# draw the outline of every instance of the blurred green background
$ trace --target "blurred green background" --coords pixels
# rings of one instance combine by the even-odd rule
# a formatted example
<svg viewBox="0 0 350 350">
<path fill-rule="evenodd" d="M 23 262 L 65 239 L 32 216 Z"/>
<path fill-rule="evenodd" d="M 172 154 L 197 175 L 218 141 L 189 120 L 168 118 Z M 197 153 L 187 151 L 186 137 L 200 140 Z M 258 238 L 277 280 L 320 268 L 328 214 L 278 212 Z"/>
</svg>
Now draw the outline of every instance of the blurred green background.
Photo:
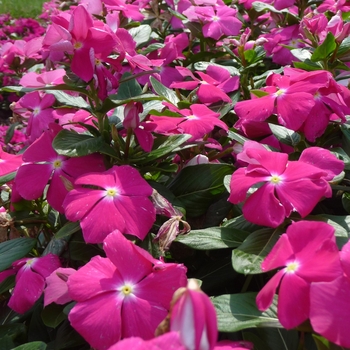
<svg viewBox="0 0 350 350">
<path fill-rule="evenodd" d="M 0 0 L 0 14 L 10 13 L 12 17 L 18 18 L 19 17 L 34 18 L 42 12 L 42 5 L 47 0 Z"/>
</svg>

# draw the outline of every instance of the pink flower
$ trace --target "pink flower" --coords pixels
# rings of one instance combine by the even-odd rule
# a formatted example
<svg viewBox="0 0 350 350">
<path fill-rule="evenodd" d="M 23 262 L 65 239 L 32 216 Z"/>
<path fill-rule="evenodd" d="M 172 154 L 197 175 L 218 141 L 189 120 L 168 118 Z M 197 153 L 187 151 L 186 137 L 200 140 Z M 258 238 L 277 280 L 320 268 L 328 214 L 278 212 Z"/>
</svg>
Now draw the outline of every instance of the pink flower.
<svg viewBox="0 0 350 350">
<path fill-rule="evenodd" d="M 194 72 L 199 75 L 201 79 L 196 78 L 190 70 L 184 67 L 175 67 L 184 79 L 188 77 L 194 80 L 176 81 L 170 84 L 170 88 L 178 88 L 188 90 L 193 90 L 199 86 L 197 93 L 198 97 L 202 103 L 208 103 L 208 104 L 220 101 L 224 101 L 230 103 L 232 102 L 227 93 L 237 90 L 239 87 L 239 76 L 231 76 L 227 69 L 214 65 L 209 65 L 206 70 L 206 73 L 202 72 Z"/>
<path fill-rule="evenodd" d="M 284 327 L 288 329 L 294 328 L 309 318 L 310 308 L 310 286 L 312 282 L 332 281 L 336 278 L 341 276 L 342 272 L 339 257 L 338 249 L 335 241 L 334 228 L 324 222 L 302 221 L 301 222 L 293 223 L 281 237 L 267 257 L 266 257 L 261 266 L 264 271 L 269 271 L 278 268 L 282 268 L 270 280 L 259 293 L 256 300 L 259 310 L 266 310 L 271 304 L 277 288 L 279 288 L 278 307 L 278 316 L 279 320 Z"/>
<path fill-rule="evenodd" d="M 44 71 L 43 73 L 39 74 L 35 72 L 28 72 L 20 79 L 19 84 L 25 87 L 44 87 L 48 85 L 55 85 L 64 84 L 63 77 L 64 77 L 66 73 L 64 69 L 54 69 L 56 70 L 48 71 Z"/>
<path fill-rule="evenodd" d="M 179 332 L 182 343 L 185 345 L 186 349 L 198 350 L 203 349 L 213 349 L 216 343 L 218 334 L 217 325 L 216 312 L 214 307 L 209 298 L 205 293 L 201 291 L 199 286 L 196 280 L 190 279 L 186 289 L 177 291 L 180 295 L 174 298 L 178 297 L 171 309 L 170 330 Z"/>
<path fill-rule="evenodd" d="M 201 20 L 205 23 L 203 27 L 203 33 L 204 37 L 209 37 L 218 40 L 224 35 L 229 36 L 234 36 L 238 35 L 240 30 L 242 26 L 242 22 L 237 19 L 237 11 L 229 6 L 223 5 L 224 6 L 210 7 L 212 6 L 199 7 L 199 6 L 195 8 L 195 12 L 200 20 Z M 185 16 L 187 11 L 184 11 Z"/>
<path fill-rule="evenodd" d="M 70 158 L 60 155 L 53 149 L 52 144 L 53 140 L 57 134 L 62 128 L 55 124 L 51 124 L 51 129 L 43 133 L 31 146 L 27 148 L 23 155 L 24 164 L 18 169 L 15 180 L 17 189 L 20 195 L 27 200 L 33 200 L 42 196 L 45 188 L 50 181 L 50 184 L 47 193 L 47 201 L 57 211 L 64 213 L 62 205 L 64 199 L 68 192 L 64 182 L 66 180 L 71 183 L 74 183 L 75 178 L 87 172 L 104 170 L 103 160 L 101 156 L 96 154 L 82 157 Z"/>
<path fill-rule="evenodd" d="M 342 247 L 340 254 L 340 259 L 342 267 L 344 273 L 340 276 L 332 281 L 326 282 L 316 282 L 311 284 L 310 295 L 310 321 L 314 331 L 331 341 L 343 347 L 350 347 L 348 316 L 350 313 L 349 297 L 350 293 L 350 241 Z"/>
<path fill-rule="evenodd" d="M 247 167 L 236 170 L 232 176 L 230 184 L 231 191 L 229 201 L 235 204 L 245 201 L 243 208 L 243 215 L 247 220 L 260 225 L 272 227 L 277 227 L 295 210 L 303 217 L 309 214 L 322 197 L 331 197 L 331 189 L 326 179 L 330 178 L 331 170 L 332 164 L 328 165 L 322 161 L 322 155 L 317 155 L 317 147 L 307 155 L 300 157 L 305 160 L 288 161 L 288 155 L 284 153 L 269 152 L 255 141 L 245 142 L 243 152 L 237 156 L 238 160 L 248 163 Z M 332 160 L 337 164 L 337 170 L 343 169 L 343 165 L 339 164 L 337 159 L 330 152 L 325 150 L 327 154 L 327 159 Z M 263 185 L 246 199 L 248 191 L 251 187 L 259 183 Z M 263 208 L 260 203 L 264 203 Z"/>
<path fill-rule="evenodd" d="M 92 173 L 79 177 L 75 182 L 75 189 L 69 192 L 63 204 L 67 220 L 74 221 L 80 220 L 80 224 L 82 228 L 85 241 L 89 243 L 99 243 L 103 241 L 109 233 L 117 229 L 123 233 L 134 235 L 143 240 L 155 221 L 155 209 L 148 197 L 152 195 L 152 188 L 141 176 L 138 171 L 130 166 L 116 166 L 102 173 Z M 108 220 L 104 219 L 108 216 Z"/>
<path fill-rule="evenodd" d="M 54 122 L 54 118 L 52 114 L 53 110 L 52 106 L 55 102 L 55 97 L 51 94 L 43 94 L 37 91 L 36 91 L 25 94 L 18 102 L 17 101 L 14 111 L 15 112 L 28 119 L 28 125 L 26 131 L 29 136 L 30 141 L 33 142 L 43 133 L 43 131 L 47 130 L 50 123 Z"/>
<path fill-rule="evenodd" d="M 116 230 L 109 234 L 104 241 L 104 249 L 108 258 L 97 256 L 75 273 L 69 277 L 68 282 L 69 294 L 77 303 L 68 316 L 73 327 L 96 349 L 106 349 L 121 339 L 129 337 L 140 337 L 147 340 L 152 338 L 159 323 L 166 317 L 174 291 L 186 284 L 186 268 L 181 265 L 164 263 L 153 258 L 149 253 L 138 247 Z"/>
<path fill-rule="evenodd" d="M 45 307 L 53 302 L 57 304 L 62 305 L 72 301 L 72 299 L 69 295 L 67 282 L 69 277 L 70 276 L 77 271 L 72 268 L 61 268 L 61 267 L 51 273 L 46 279 L 46 283 L 47 285 L 44 292 L 44 307 Z"/>
<path fill-rule="evenodd" d="M 163 103 L 172 111 L 184 116 L 179 118 L 173 117 L 159 116 L 151 116 L 151 119 L 157 126 L 154 131 L 161 134 L 174 134 L 183 133 L 193 135 L 188 141 L 193 141 L 201 138 L 206 134 L 212 131 L 216 125 L 217 126 L 227 131 L 228 129 L 226 124 L 218 118 L 221 115 L 212 111 L 204 105 L 196 104 L 191 105 L 189 109 L 179 109 L 167 103 Z"/>
<path fill-rule="evenodd" d="M 0 273 L 0 283 L 11 274 L 16 274 L 16 283 L 8 304 L 9 307 L 18 313 L 22 314 L 29 310 L 41 296 L 45 286 L 45 278 L 51 274 L 55 270 L 60 267 L 60 262 L 58 256 L 51 254 L 50 254 L 37 258 L 25 258 L 18 260 L 12 264 L 12 269 L 4 271 Z"/>
</svg>

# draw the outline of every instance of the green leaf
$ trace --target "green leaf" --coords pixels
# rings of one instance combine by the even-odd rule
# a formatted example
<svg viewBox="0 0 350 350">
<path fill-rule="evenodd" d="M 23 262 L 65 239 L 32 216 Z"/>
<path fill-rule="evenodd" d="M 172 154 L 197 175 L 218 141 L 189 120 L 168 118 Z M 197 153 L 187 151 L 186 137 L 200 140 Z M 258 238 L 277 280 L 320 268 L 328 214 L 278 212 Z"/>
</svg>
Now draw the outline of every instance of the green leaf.
<svg viewBox="0 0 350 350">
<path fill-rule="evenodd" d="M 15 172 L 12 172 L 8 174 L 4 175 L 0 177 L 0 185 L 2 185 L 14 179 L 16 175 L 17 171 L 13 171 Z"/>
<path fill-rule="evenodd" d="M 265 91 L 257 89 L 254 89 L 250 90 L 251 93 L 260 98 L 261 97 L 263 97 L 269 95 L 269 93 Z"/>
<path fill-rule="evenodd" d="M 263 227 L 252 223 L 246 220 L 243 215 L 241 215 L 226 221 L 222 224 L 222 226 L 227 227 L 238 230 L 249 232 L 251 233 L 258 230 Z"/>
<path fill-rule="evenodd" d="M 236 332 L 244 329 L 258 327 L 273 327 L 282 328 L 277 317 L 277 301 L 275 298 L 269 309 L 263 312 L 258 310 L 255 302 L 257 293 L 250 293 L 233 294 L 229 295 L 223 295 L 213 298 L 212 301 L 216 310 L 218 321 L 218 330 L 222 332 Z"/>
<path fill-rule="evenodd" d="M 271 5 L 258 1 L 254 1 L 252 4 L 253 7 L 256 12 L 261 12 L 267 10 L 276 13 L 282 13 L 282 11 L 280 11 L 275 8 Z"/>
<path fill-rule="evenodd" d="M 278 229 L 263 228 L 254 232 L 247 237 L 242 244 L 232 251 L 232 262 L 233 268 L 239 273 L 246 274 L 258 274 L 263 272 L 261 269 L 261 264 L 264 259 L 270 251 L 277 241 L 279 237 L 280 230 Z"/>
<path fill-rule="evenodd" d="M 24 324 L 18 323 L 15 323 L 6 325 L 0 325 L 0 338 L 2 338 L 6 336 L 8 336 L 13 340 L 20 335 L 25 333 L 26 332 L 26 328 Z"/>
<path fill-rule="evenodd" d="M 21 123 L 16 122 L 16 123 L 11 124 L 8 128 L 6 132 L 5 138 L 4 142 L 6 143 L 4 144 L 8 144 L 12 139 L 14 135 L 14 134 L 16 127 Z"/>
<path fill-rule="evenodd" d="M 166 87 L 161 83 L 153 77 L 151 75 L 150 80 L 150 81 L 155 92 L 160 96 L 164 97 L 164 99 L 176 106 L 179 101 L 179 99 L 174 91 Z"/>
<path fill-rule="evenodd" d="M 247 141 L 249 140 L 245 137 L 234 131 L 229 130 L 228 133 L 228 138 L 232 140 L 234 140 L 243 145 L 245 141 Z"/>
<path fill-rule="evenodd" d="M 212 227 L 207 229 L 191 230 L 187 235 L 179 235 L 176 240 L 181 243 L 194 249 L 201 250 L 206 250 L 223 249 L 231 247 L 236 247 L 242 244 L 243 240 L 250 234 L 247 232 L 226 227 Z"/>
<path fill-rule="evenodd" d="M 100 151 L 106 145 L 102 137 L 94 137 L 90 135 L 84 134 L 79 134 L 73 131 L 67 130 L 61 130 L 57 135 L 54 140 L 52 145 L 55 150 L 61 155 L 72 157 L 79 157 L 95 153 Z"/>
<path fill-rule="evenodd" d="M 142 94 L 142 89 L 140 85 L 134 77 L 133 75 L 127 72 L 128 73 L 124 73 L 121 79 L 125 81 L 120 84 L 118 91 L 116 95 L 112 95 L 115 100 L 125 100 Z"/>
<path fill-rule="evenodd" d="M 315 62 L 319 61 L 324 60 L 331 54 L 333 53 L 336 48 L 337 47 L 336 42 L 334 35 L 330 32 L 329 31 L 326 37 L 326 38 L 321 45 L 317 47 L 311 57 L 311 61 Z"/>
<path fill-rule="evenodd" d="M 82 97 L 78 96 L 73 96 L 68 94 L 63 91 L 49 90 L 46 91 L 46 92 L 54 95 L 57 100 L 58 101 L 66 106 L 72 107 L 80 109 L 84 109 L 90 111 L 91 111 L 91 107 Z"/>
<path fill-rule="evenodd" d="M 197 217 L 204 214 L 210 205 L 215 201 L 219 199 L 221 195 L 226 191 L 223 181 L 225 176 L 232 173 L 234 169 L 230 164 L 201 164 L 199 165 L 184 167 L 178 175 L 170 185 L 169 188 L 174 194 L 184 205 L 188 216 L 193 217 Z"/>
<path fill-rule="evenodd" d="M 124 99 L 119 99 L 119 97 L 121 97 L 116 94 L 110 95 L 105 101 L 105 103 L 103 107 L 102 106 L 102 111 L 108 111 L 114 107 L 116 106 L 120 106 L 132 101 L 133 102 L 140 102 L 158 100 L 162 100 L 162 97 L 160 97 L 156 95 L 148 93 L 149 94 L 142 94 L 138 96 L 135 96 Z M 108 102 L 113 104 L 109 109 L 108 105 Z"/>
<path fill-rule="evenodd" d="M 36 243 L 36 239 L 32 238 L 18 238 L 0 243 L 0 272 L 10 267 L 13 262 L 24 257 L 35 247 Z"/>
<path fill-rule="evenodd" d="M 55 239 L 59 239 L 68 237 L 80 230 L 80 226 L 79 222 L 67 222 L 55 235 Z"/>
<path fill-rule="evenodd" d="M 150 38 L 151 32 L 152 34 L 152 29 L 149 25 L 143 24 L 137 27 L 131 28 L 128 31 L 131 35 L 136 43 L 136 47 L 137 47 L 148 42 Z"/>
<path fill-rule="evenodd" d="M 303 62 L 308 59 L 309 60 L 311 59 L 311 55 L 312 55 L 309 49 L 304 48 L 301 48 L 297 49 L 292 49 L 291 51 L 292 55 L 298 59 L 302 62 Z"/>
<path fill-rule="evenodd" d="M 166 138 L 166 141 L 159 145 L 154 150 L 149 153 L 144 154 L 143 153 L 142 158 L 130 158 L 130 162 L 133 162 L 139 164 L 145 164 L 153 161 L 163 157 L 174 151 L 180 146 L 184 144 L 187 140 L 191 138 L 191 135 L 183 134 L 179 135 L 176 135 L 170 136 Z"/>
<path fill-rule="evenodd" d="M 342 204 L 344 209 L 350 214 L 350 193 L 345 192 L 344 194 L 343 192 L 342 199 Z"/>
<path fill-rule="evenodd" d="M 15 275 L 8 276 L 5 280 L 0 283 L 0 294 L 2 294 L 6 292 L 12 288 L 14 287 L 15 283 Z"/>
<path fill-rule="evenodd" d="M 42 320 L 47 327 L 55 328 L 64 321 L 67 317 L 65 313 L 63 311 L 64 307 L 62 305 L 58 305 L 54 303 L 51 304 L 45 307 L 41 313 Z"/>
<path fill-rule="evenodd" d="M 32 342 L 24 344 L 12 349 L 13 350 L 44 350 L 48 347 L 47 346 L 44 342 L 39 341 L 36 341 Z"/>
<path fill-rule="evenodd" d="M 287 145 L 294 147 L 301 141 L 301 137 L 298 133 L 283 126 L 281 126 L 269 123 L 268 125 L 269 125 L 271 131 L 276 138 L 281 142 Z"/>
<path fill-rule="evenodd" d="M 322 65 L 318 62 L 315 63 L 308 59 L 307 59 L 303 62 L 293 62 L 294 67 L 308 71 L 314 71 L 321 70 L 323 69 Z"/>
</svg>

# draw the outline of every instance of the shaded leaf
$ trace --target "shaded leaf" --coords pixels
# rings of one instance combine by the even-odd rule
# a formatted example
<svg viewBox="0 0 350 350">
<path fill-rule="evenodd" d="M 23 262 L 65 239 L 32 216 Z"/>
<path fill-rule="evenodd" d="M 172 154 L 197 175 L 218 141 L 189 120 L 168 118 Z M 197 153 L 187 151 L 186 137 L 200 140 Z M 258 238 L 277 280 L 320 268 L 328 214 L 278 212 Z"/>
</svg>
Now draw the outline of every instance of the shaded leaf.
<svg viewBox="0 0 350 350">
<path fill-rule="evenodd" d="M 98 152 L 106 145 L 102 137 L 94 137 L 90 135 L 84 134 L 79 134 L 73 131 L 67 130 L 61 130 L 57 135 L 54 140 L 52 144 L 54 149 L 60 154 L 65 156 L 74 157 L 79 157 L 87 155 Z"/>
<path fill-rule="evenodd" d="M 276 138 L 281 142 L 285 144 L 293 147 L 297 145 L 301 140 L 301 139 L 300 135 L 296 132 L 285 127 L 269 123 L 268 125 L 269 125 L 271 131 Z"/>
<path fill-rule="evenodd" d="M 13 350 L 44 350 L 48 347 L 47 346 L 44 342 L 38 341 L 34 341 L 36 342 L 32 342 L 24 344 L 12 349 Z"/>
<path fill-rule="evenodd" d="M 90 111 L 91 111 L 91 107 L 82 97 L 78 96 L 73 96 L 68 94 L 63 91 L 55 90 L 47 90 L 47 93 L 53 94 L 58 102 L 62 103 L 63 104 L 67 107 L 72 107 L 80 109 L 84 109 Z"/>
<path fill-rule="evenodd" d="M 223 181 L 225 176 L 232 173 L 234 168 L 228 164 L 201 164 L 199 165 L 184 167 L 178 175 L 170 185 L 169 188 L 174 194 L 184 205 L 188 216 L 193 217 L 197 217 L 204 214 L 210 205 L 215 201 L 219 199 L 222 194 L 226 191 Z"/>
<path fill-rule="evenodd" d="M 44 323 L 47 327 L 55 328 L 64 321 L 67 317 L 65 313 L 63 311 L 64 307 L 62 305 L 58 305 L 54 303 L 52 303 L 44 308 L 42 312 L 41 311 L 41 316 Z"/>
<path fill-rule="evenodd" d="M 160 96 L 164 97 L 164 99 L 171 103 L 175 105 L 179 102 L 179 99 L 174 91 L 166 87 L 161 83 L 153 77 L 151 75 L 150 80 L 150 81 L 155 92 Z"/>
<path fill-rule="evenodd" d="M 207 229 L 191 230 L 187 235 L 179 235 L 176 240 L 176 241 L 181 243 L 194 249 L 201 250 L 226 249 L 224 248 L 235 247 L 241 245 L 244 240 L 250 233 L 243 231 L 239 230 L 235 230 L 227 227 L 212 227 Z"/>
<path fill-rule="evenodd" d="M 242 244 L 232 251 L 232 264 L 234 269 L 238 272 L 244 274 L 258 274 L 263 272 L 261 269 L 261 264 L 264 259 L 270 251 L 277 241 L 279 237 L 279 229 L 263 228 L 252 233 L 246 238 Z"/>
<path fill-rule="evenodd" d="M 55 235 L 55 239 L 58 239 L 68 237 L 70 236 L 79 230 L 80 230 L 80 226 L 79 222 L 67 222 Z"/>
<path fill-rule="evenodd" d="M 277 299 L 275 299 L 269 309 L 263 312 L 258 310 L 255 301 L 257 293 L 249 292 L 250 293 L 233 294 L 229 295 L 229 294 L 219 296 L 212 299 L 212 301 L 216 310 L 218 321 L 218 329 L 222 332 L 236 332 L 243 329 L 258 327 L 273 327 L 282 328 L 277 317 Z"/>
<path fill-rule="evenodd" d="M 18 238 L 0 243 L 0 272 L 10 267 L 13 262 L 24 257 L 35 247 L 36 243 L 36 239 L 32 238 Z"/>
</svg>

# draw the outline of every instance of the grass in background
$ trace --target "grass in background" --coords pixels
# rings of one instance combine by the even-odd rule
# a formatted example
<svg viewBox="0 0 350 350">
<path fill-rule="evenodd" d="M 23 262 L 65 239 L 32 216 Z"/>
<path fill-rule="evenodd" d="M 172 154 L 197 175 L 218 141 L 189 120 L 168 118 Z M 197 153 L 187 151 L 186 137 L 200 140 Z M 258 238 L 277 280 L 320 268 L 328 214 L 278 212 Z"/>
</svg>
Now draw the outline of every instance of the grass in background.
<svg viewBox="0 0 350 350">
<path fill-rule="evenodd" d="M 17 18 L 21 17 L 28 18 L 34 18 L 42 12 L 42 5 L 47 0 L 0 0 L 0 14 L 5 14 L 10 13 L 12 17 Z"/>
</svg>

